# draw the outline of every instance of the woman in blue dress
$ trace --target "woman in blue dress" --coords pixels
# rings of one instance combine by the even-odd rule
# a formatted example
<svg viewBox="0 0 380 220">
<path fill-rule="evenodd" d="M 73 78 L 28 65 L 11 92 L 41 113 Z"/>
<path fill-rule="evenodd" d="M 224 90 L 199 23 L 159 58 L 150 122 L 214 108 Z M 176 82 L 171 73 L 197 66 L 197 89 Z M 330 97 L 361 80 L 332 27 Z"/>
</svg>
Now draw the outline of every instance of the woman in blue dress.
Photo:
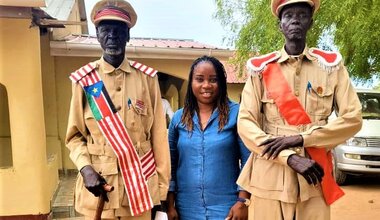
<svg viewBox="0 0 380 220">
<path fill-rule="evenodd" d="M 171 156 L 172 178 L 168 195 L 168 214 L 169 220 L 222 220 L 226 219 L 247 220 L 250 193 L 238 188 L 236 182 L 242 166 L 244 165 L 250 154 L 237 134 L 237 117 L 239 108 L 238 104 L 228 99 L 227 91 L 226 72 L 221 62 L 214 57 L 204 56 L 195 60 L 191 67 L 184 107 L 175 113 L 169 127 L 169 140 Z"/>
</svg>

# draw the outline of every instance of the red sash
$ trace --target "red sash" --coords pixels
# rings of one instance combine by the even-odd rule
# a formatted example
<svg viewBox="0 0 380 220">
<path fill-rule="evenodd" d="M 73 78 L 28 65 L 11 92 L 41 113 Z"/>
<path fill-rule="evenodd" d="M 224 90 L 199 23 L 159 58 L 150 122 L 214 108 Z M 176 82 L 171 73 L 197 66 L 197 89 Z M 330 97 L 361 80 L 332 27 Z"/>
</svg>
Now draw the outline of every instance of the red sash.
<svg viewBox="0 0 380 220">
<path fill-rule="evenodd" d="M 281 71 L 280 66 L 276 63 L 269 63 L 262 74 L 268 92 L 268 96 L 274 100 L 281 114 L 289 125 L 301 125 L 310 124 L 311 120 L 296 97 L 293 93 Z M 321 183 L 324 198 L 327 204 L 330 205 L 335 201 L 344 195 L 344 193 L 334 180 L 332 173 L 332 159 L 331 152 L 323 148 L 309 147 L 304 148 L 314 161 L 316 161 L 324 169 L 324 176 Z"/>
</svg>

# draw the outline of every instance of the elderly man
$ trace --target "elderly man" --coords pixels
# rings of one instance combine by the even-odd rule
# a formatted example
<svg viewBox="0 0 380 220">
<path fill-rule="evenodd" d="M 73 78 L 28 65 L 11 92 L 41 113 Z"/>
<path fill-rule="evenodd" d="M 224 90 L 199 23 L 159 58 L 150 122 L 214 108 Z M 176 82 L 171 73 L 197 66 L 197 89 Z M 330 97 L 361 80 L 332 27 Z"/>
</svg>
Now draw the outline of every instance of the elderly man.
<svg viewBox="0 0 380 220">
<path fill-rule="evenodd" d="M 66 144 L 70 151 L 70 157 L 80 171 L 76 184 L 75 195 L 75 209 L 89 219 L 93 219 L 97 206 L 99 196 L 109 200 L 105 205 L 102 214 L 102 218 L 113 219 L 132 219 L 151 220 L 151 208 L 166 199 L 170 174 L 170 161 L 165 120 L 162 116 L 163 110 L 159 85 L 155 70 L 140 63 L 128 60 L 125 56 L 126 43 L 130 40 L 130 29 L 135 25 L 137 18 L 135 11 L 128 2 L 121 0 L 104 0 L 97 3 L 92 10 L 91 18 L 96 27 L 97 38 L 103 50 L 103 55 L 99 60 L 87 64 L 71 74 L 70 78 L 73 82 L 73 91 L 69 116 Z M 104 189 L 106 183 L 115 187 L 112 192 L 106 193 Z"/>
<path fill-rule="evenodd" d="M 355 134 L 362 127 L 361 106 L 346 69 L 343 64 L 341 54 L 334 52 L 329 52 L 314 48 L 308 48 L 306 44 L 306 33 L 311 28 L 313 21 L 313 15 L 319 8 L 320 0 L 272 0 L 272 12 L 279 20 L 279 28 L 285 39 L 285 45 L 280 51 L 276 51 L 266 55 L 249 59 L 247 65 L 252 74 L 244 87 L 238 120 L 238 131 L 244 143 L 253 153 L 247 162 L 238 180 L 240 186 L 252 193 L 253 206 L 250 206 L 249 214 L 251 219 L 260 220 L 323 220 L 330 219 L 330 205 L 344 194 L 334 181 L 332 174 L 331 149 Z M 329 116 L 334 109 L 338 114 L 335 120 L 328 121 Z"/>
</svg>

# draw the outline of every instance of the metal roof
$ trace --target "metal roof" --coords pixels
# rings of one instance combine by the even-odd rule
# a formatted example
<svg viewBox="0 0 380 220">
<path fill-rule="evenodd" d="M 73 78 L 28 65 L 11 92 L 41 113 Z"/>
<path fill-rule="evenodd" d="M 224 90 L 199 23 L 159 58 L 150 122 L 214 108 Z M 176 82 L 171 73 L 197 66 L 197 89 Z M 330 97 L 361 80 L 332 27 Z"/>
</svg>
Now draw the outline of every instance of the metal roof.
<svg viewBox="0 0 380 220">
<path fill-rule="evenodd" d="M 228 60 L 233 56 L 234 52 L 233 50 L 225 49 L 201 43 L 193 40 L 185 39 L 148 38 L 131 38 L 127 45 L 127 52 L 129 58 L 142 58 L 163 59 L 186 60 L 193 60 L 200 56 L 207 55 L 216 57 L 224 64 L 227 74 L 227 83 L 245 83 L 247 77 L 245 72 L 242 77 L 238 76 L 237 68 L 232 64 L 228 63 Z M 61 40 L 55 40 L 50 42 L 51 51 L 51 55 L 56 56 L 73 56 L 96 57 L 101 56 L 102 51 L 101 50 L 100 45 L 95 36 L 85 35 L 70 35 Z"/>
<path fill-rule="evenodd" d="M 131 38 L 127 46 L 147 47 L 170 48 L 183 48 L 206 49 L 213 49 L 226 50 L 226 49 L 213 46 L 201 43 L 193 40 L 187 39 L 181 39 L 159 38 L 143 38 L 137 37 L 135 38 Z M 84 35 L 69 35 L 64 40 L 69 43 L 74 43 L 95 44 L 99 44 L 97 40 L 96 36 Z"/>
<path fill-rule="evenodd" d="M 43 0 L 0 0 L 0 6 L 6 6 L 23 7 L 41 7 L 45 6 L 45 1 Z"/>
<path fill-rule="evenodd" d="M 43 10 L 51 16 L 59 20 L 64 20 L 64 21 L 68 20 L 70 14 L 75 3 L 75 0 L 58 0 L 60 1 L 54 0 L 45 0 L 46 4 L 46 7 L 41 7 L 42 11 Z"/>
</svg>

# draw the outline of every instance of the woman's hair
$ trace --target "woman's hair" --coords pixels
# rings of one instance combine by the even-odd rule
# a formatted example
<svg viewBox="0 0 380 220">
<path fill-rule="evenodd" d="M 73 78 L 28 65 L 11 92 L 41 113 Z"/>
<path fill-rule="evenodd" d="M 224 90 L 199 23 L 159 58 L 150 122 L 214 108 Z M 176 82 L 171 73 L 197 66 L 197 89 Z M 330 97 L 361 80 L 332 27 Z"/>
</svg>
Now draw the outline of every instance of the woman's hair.
<svg viewBox="0 0 380 220">
<path fill-rule="evenodd" d="M 209 56 L 203 56 L 196 59 L 193 63 L 190 70 L 188 81 L 187 92 L 185 98 L 183 113 L 181 120 L 182 123 L 186 126 L 188 131 L 193 131 L 193 127 L 194 127 L 192 118 L 195 112 L 199 112 L 198 102 L 192 90 L 192 83 L 194 71 L 195 67 L 199 64 L 204 62 L 208 62 L 212 64 L 216 72 L 218 88 L 219 88 L 219 94 L 214 104 L 214 108 L 218 108 L 219 114 L 219 131 L 221 131 L 227 123 L 228 119 L 229 110 L 227 89 L 226 72 L 224 67 L 222 63 L 217 59 L 213 57 Z"/>
</svg>

